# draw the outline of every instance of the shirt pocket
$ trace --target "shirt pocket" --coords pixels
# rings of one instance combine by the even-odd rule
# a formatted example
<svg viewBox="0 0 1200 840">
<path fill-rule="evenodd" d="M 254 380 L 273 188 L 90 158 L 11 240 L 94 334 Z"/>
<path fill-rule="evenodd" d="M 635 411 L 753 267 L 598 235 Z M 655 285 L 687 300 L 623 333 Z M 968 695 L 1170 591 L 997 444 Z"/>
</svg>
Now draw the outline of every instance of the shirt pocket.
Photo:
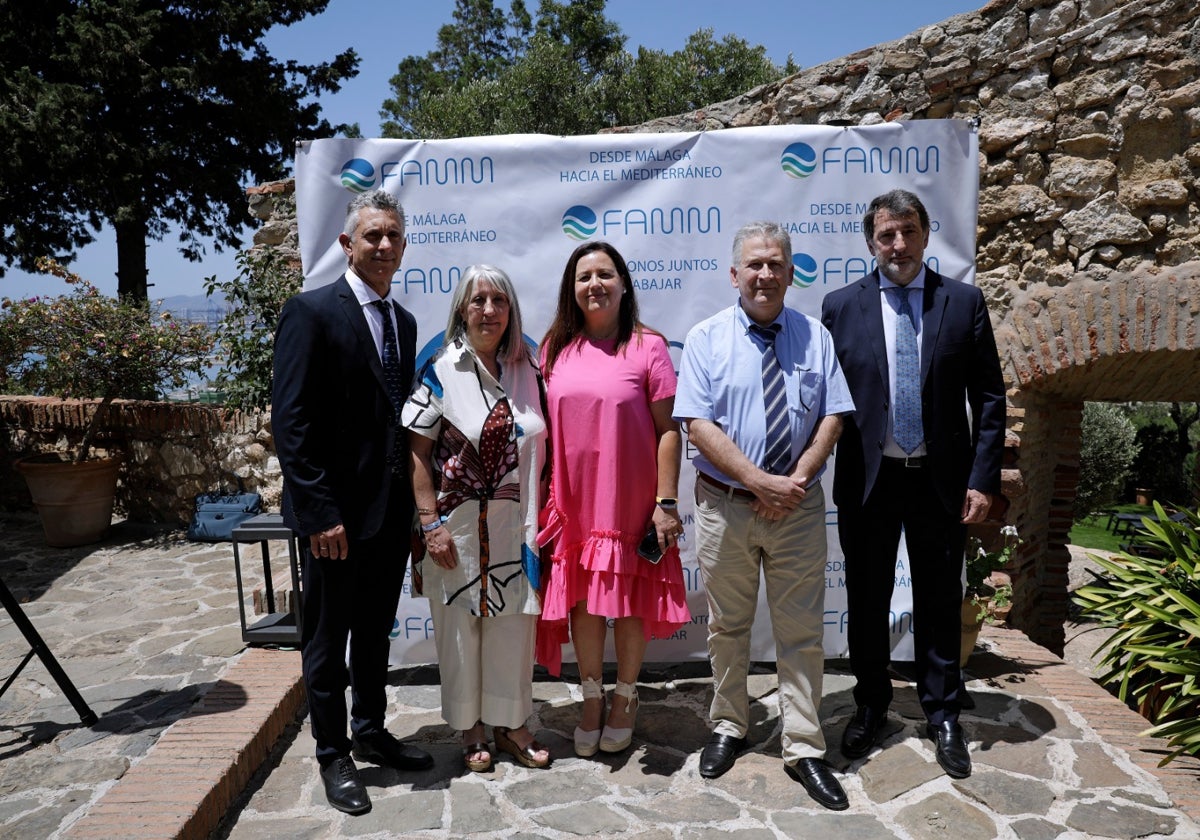
<svg viewBox="0 0 1200 840">
<path fill-rule="evenodd" d="M 795 379 L 798 400 L 793 401 L 792 410 L 802 416 L 819 408 L 823 391 L 825 378 L 822 372 L 814 370 L 798 370 Z"/>
</svg>

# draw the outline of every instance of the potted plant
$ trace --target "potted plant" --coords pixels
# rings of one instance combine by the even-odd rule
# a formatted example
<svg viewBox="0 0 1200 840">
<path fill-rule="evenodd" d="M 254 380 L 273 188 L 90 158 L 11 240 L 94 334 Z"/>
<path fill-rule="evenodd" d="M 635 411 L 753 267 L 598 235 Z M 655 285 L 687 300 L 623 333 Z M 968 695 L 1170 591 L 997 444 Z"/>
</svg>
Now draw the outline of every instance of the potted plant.
<svg viewBox="0 0 1200 840">
<path fill-rule="evenodd" d="M 1005 579 L 998 579 L 994 574 L 1008 564 L 1015 548 L 1020 542 L 1015 525 L 1005 525 L 1000 530 L 1000 546 L 988 552 L 983 546 L 983 541 L 977 536 L 971 536 L 965 558 L 966 583 L 961 617 L 963 635 L 960 656 L 960 665 L 965 665 L 975 645 L 985 619 L 1003 619 L 1011 607 L 1011 584 Z"/>
<path fill-rule="evenodd" d="M 100 539 L 110 523 L 120 460 L 115 456 L 91 458 L 92 446 L 114 399 L 154 399 L 166 390 L 184 384 L 189 374 L 199 375 L 212 344 L 207 326 L 178 324 L 167 312 L 153 312 L 148 306 L 107 296 L 53 260 L 39 259 L 37 268 L 62 278 L 74 288 L 66 295 L 0 300 L 0 383 L 9 392 L 65 398 L 98 399 L 79 445 L 71 453 L 47 452 L 20 459 L 16 466 L 28 483 L 50 546 L 80 545 Z"/>
</svg>

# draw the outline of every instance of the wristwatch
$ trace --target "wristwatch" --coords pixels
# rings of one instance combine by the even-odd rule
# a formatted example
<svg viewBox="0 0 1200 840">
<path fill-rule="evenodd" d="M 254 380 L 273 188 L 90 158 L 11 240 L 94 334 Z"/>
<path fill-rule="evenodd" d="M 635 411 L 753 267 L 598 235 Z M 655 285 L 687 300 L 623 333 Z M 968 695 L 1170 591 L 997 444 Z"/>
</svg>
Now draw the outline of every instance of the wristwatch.
<svg viewBox="0 0 1200 840">
<path fill-rule="evenodd" d="M 672 497 L 656 497 L 656 504 L 664 510 L 673 510 L 677 508 L 677 499 Z"/>
</svg>

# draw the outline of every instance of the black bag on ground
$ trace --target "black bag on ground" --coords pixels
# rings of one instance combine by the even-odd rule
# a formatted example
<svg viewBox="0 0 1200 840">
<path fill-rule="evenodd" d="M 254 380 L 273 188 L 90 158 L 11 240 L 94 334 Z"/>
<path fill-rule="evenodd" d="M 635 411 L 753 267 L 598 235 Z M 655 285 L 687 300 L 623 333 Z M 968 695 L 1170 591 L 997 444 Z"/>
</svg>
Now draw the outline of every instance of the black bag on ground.
<svg viewBox="0 0 1200 840">
<path fill-rule="evenodd" d="M 242 481 L 238 478 L 238 492 L 227 492 L 225 488 L 200 494 L 195 498 L 195 511 L 187 530 L 188 540 L 207 542 L 232 541 L 232 531 L 244 521 L 262 512 L 262 501 L 259 493 L 245 491 Z"/>
</svg>

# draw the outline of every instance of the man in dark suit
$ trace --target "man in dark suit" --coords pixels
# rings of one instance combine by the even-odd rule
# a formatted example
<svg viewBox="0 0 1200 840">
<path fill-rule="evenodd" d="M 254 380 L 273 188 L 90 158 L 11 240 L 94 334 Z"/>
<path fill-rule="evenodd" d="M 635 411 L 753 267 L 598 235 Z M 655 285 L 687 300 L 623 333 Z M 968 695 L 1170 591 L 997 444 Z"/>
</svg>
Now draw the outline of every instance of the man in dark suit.
<svg viewBox="0 0 1200 840">
<path fill-rule="evenodd" d="M 964 778 L 972 771 L 966 738 L 958 721 L 962 690 L 959 658 L 963 555 L 967 524 L 983 521 L 999 488 L 1005 421 L 1004 384 L 988 312 L 981 292 L 973 286 L 941 277 L 922 262 L 930 231 L 929 215 L 917 196 L 901 189 L 874 198 L 864 216 L 864 233 L 878 269 L 856 283 L 825 296 L 821 319 L 830 332 L 855 405 L 838 444 L 833 491 L 847 580 L 849 660 L 857 681 L 854 691 L 856 711 L 844 732 L 841 751 L 851 760 L 867 755 L 880 735 L 891 699 L 889 609 L 899 537 L 903 526 L 912 580 L 914 649 L 918 693 L 938 762 L 951 777 Z"/>
<path fill-rule="evenodd" d="M 351 756 L 403 770 L 423 770 L 434 764 L 428 753 L 395 739 L 384 727 L 389 641 L 405 571 L 414 508 L 405 435 L 397 421 L 413 375 L 416 333 L 414 316 L 390 298 L 391 282 L 406 248 L 403 209 L 393 197 L 380 189 L 353 198 L 339 242 L 348 258 L 348 271 L 334 283 L 294 296 L 283 307 L 275 340 L 272 427 L 283 476 L 282 518 L 300 539 L 303 563 L 304 608 L 302 662 L 316 752 L 328 801 L 337 809 L 354 814 L 370 810 L 370 800 Z M 347 737 L 345 688 L 351 686 L 350 728 L 354 737 Z M 346 665 L 347 637 L 350 641 L 349 669 Z"/>
</svg>

